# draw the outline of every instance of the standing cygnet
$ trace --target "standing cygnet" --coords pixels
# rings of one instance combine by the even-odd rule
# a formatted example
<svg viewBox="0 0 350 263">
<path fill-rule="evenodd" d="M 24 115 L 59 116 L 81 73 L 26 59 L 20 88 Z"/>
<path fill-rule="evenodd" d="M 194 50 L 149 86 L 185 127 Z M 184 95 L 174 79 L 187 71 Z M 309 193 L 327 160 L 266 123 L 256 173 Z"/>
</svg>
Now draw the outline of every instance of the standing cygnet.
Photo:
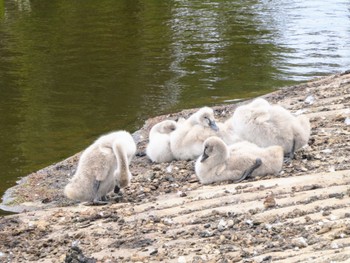
<svg viewBox="0 0 350 263">
<path fill-rule="evenodd" d="M 151 128 L 149 136 L 149 144 L 147 145 L 146 152 L 147 156 L 154 162 L 160 163 L 163 162 L 171 162 L 174 158 L 170 148 L 170 134 L 176 129 L 177 123 L 172 120 L 166 120 L 156 124 Z"/>
<path fill-rule="evenodd" d="M 105 197 L 109 192 L 113 191 L 114 187 L 122 188 L 126 186 L 130 183 L 131 175 L 129 168 L 129 164 L 136 151 L 136 145 L 130 133 L 123 131 L 118 131 L 102 136 L 98 139 L 83 152 L 80 158 L 76 172 L 73 177 L 67 185 L 64 190 L 65 195 L 70 199 L 82 201 L 91 201 L 96 204 L 105 199 Z"/>
<path fill-rule="evenodd" d="M 294 116 L 289 111 L 278 105 L 270 105 L 266 100 L 259 98 L 248 104 L 238 107 L 235 111 L 232 118 L 235 133 L 244 140 L 247 140 L 256 144 L 261 147 L 265 147 L 273 145 L 279 145 L 283 147 L 285 156 L 287 156 L 292 159 L 294 156 L 294 151 L 307 144 L 310 136 L 310 123 L 308 119 L 305 115 Z"/>
<path fill-rule="evenodd" d="M 171 134 L 170 139 L 170 144 L 171 150 L 175 158 L 179 160 L 191 160 L 197 158 L 201 153 L 202 149 L 202 145 L 205 139 L 216 134 L 218 130 L 218 128 L 215 122 L 214 113 L 212 109 L 208 107 L 203 107 L 195 113 L 190 116 L 187 120 L 183 120 L 179 122 L 176 130 Z"/>
<path fill-rule="evenodd" d="M 234 180 L 235 182 L 239 182 L 250 176 L 253 172 L 261 166 L 262 162 L 260 158 L 255 155 L 248 152 L 245 154 L 233 154 L 221 138 L 213 136 L 205 140 L 203 147 L 203 153 L 197 160 L 195 164 L 195 171 L 197 176 L 202 184 L 209 184 L 215 182 L 230 180 Z"/>
</svg>

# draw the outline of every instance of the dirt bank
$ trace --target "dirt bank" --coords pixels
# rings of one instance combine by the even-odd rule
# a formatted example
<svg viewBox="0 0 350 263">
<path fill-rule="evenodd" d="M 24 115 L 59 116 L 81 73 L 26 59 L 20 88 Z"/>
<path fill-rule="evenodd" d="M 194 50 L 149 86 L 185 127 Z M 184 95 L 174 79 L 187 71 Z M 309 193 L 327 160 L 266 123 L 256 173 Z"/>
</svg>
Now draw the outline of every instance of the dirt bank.
<svg viewBox="0 0 350 263">
<path fill-rule="evenodd" d="M 10 190 L 5 209 L 22 210 L 21 214 L 0 218 L 0 260 L 15 262 L 74 262 L 74 258 L 81 258 L 81 262 L 280 262 L 302 262 L 306 260 L 313 262 L 341 262 L 350 259 L 350 77 L 349 72 L 327 77 L 304 84 L 285 88 L 264 96 L 269 102 L 281 104 L 293 112 L 302 111 L 310 117 L 312 130 L 309 146 L 299 151 L 294 161 L 285 165 L 278 178 L 270 176 L 249 180 L 239 184 L 224 183 L 207 186 L 200 185 L 194 173 L 194 162 L 176 161 L 165 164 L 152 164 L 146 157 L 136 156 L 131 166 L 133 176 L 132 183 L 115 203 L 100 207 L 88 207 L 71 202 L 62 196 L 62 189 L 76 169 L 79 154 L 30 175 L 19 185 Z M 142 128 L 134 134 L 140 153 L 145 148 L 150 127 L 161 120 L 168 118 L 176 119 L 180 116 L 188 117 L 195 109 L 149 119 Z M 217 119 L 224 119 L 231 115 L 237 105 L 222 105 L 214 108 Z"/>
</svg>

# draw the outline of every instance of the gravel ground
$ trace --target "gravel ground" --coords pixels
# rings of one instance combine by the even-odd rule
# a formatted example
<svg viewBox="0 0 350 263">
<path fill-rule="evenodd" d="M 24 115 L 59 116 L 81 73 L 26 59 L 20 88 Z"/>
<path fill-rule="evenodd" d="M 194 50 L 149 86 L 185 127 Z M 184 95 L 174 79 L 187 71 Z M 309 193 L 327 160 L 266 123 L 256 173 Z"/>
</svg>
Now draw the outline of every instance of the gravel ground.
<svg viewBox="0 0 350 263">
<path fill-rule="evenodd" d="M 350 256 L 350 101 L 350 73 L 344 73 L 312 81 L 301 85 L 283 88 L 264 97 L 270 102 L 281 104 L 293 112 L 302 111 L 310 117 L 312 129 L 309 146 L 298 151 L 294 160 L 284 166 L 279 176 L 269 176 L 251 179 L 238 184 L 227 182 L 204 186 L 199 183 L 194 173 L 194 161 L 174 161 L 170 163 L 152 164 L 143 154 L 148 141 L 148 132 L 154 124 L 164 119 L 175 119 L 189 116 L 195 109 L 149 119 L 141 129 L 133 135 L 138 144 L 138 154 L 131 163 L 132 184 L 127 188 L 108 205 L 91 207 L 69 201 L 63 195 L 62 190 L 76 169 L 79 153 L 63 161 L 29 175 L 18 185 L 9 190 L 2 207 L 22 213 L 0 218 L 0 262 L 294 262 L 350 262 Z M 216 117 L 222 121 L 230 116 L 238 105 L 221 105 L 214 108 Z"/>
</svg>

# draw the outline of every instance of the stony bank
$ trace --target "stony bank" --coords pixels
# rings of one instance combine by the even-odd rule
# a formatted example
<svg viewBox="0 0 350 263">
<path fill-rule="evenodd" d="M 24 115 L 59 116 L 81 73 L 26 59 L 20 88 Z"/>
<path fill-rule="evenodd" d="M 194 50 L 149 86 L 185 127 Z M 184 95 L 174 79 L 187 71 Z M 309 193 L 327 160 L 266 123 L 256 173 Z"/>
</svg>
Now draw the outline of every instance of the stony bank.
<svg viewBox="0 0 350 263">
<path fill-rule="evenodd" d="M 21 212 L 17 214 L 0 218 L 0 262 L 7 262 L 300 262 L 350 262 L 350 71 L 318 79 L 300 85 L 284 88 L 264 96 L 270 103 L 278 103 L 295 113 L 302 112 L 309 116 L 312 128 L 309 146 L 298 151 L 294 160 L 284 166 L 279 176 L 250 179 L 238 184 L 228 182 L 204 186 L 199 183 L 194 173 L 194 161 L 174 161 L 170 163 L 152 164 L 143 154 L 138 154 L 131 163 L 132 183 L 113 203 L 104 206 L 92 207 L 72 202 L 63 197 L 62 190 L 76 169 L 79 153 L 63 161 L 29 175 L 8 191 L 0 208 Z M 147 143 L 149 130 L 156 123 L 164 119 L 175 119 L 188 116 L 197 109 L 193 109 L 149 119 L 141 129 L 134 134 L 139 153 L 143 152 Z M 239 104 L 214 106 L 216 118 L 222 120 L 228 118 Z"/>
</svg>

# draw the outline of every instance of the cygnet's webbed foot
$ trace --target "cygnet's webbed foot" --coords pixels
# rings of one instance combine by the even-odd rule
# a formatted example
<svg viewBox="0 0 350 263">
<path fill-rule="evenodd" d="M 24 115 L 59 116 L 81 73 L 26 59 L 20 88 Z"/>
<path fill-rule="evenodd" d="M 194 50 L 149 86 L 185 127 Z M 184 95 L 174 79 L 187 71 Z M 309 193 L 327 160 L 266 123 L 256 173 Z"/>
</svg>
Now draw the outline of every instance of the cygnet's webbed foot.
<svg viewBox="0 0 350 263">
<path fill-rule="evenodd" d="M 263 161 L 259 158 L 257 158 L 254 164 L 246 170 L 244 172 L 242 175 L 236 182 L 240 182 L 246 179 L 247 178 L 249 178 L 254 171 L 261 166 L 262 162 Z"/>
<path fill-rule="evenodd" d="M 93 185 L 93 193 L 95 197 L 92 201 L 83 204 L 89 206 L 104 205 L 108 204 L 108 202 L 106 196 L 104 196 L 100 198 L 98 197 L 98 193 L 101 182 L 101 181 L 98 180 L 94 180 Z"/>
<path fill-rule="evenodd" d="M 146 152 L 144 151 L 140 151 L 136 153 L 135 156 L 139 157 L 143 157 L 146 156 Z"/>
<path fill-rule="evenodd" d="M 83 205 L 88 206 L 99 206 L 106 205 L 110 202 L 102 200 L 101 200 L 95 200 L 91 201 L 83 203 Z"/>
<path fill-rule="evenodd" d="M 120 192 L 119 194 L 114 195 L 110 197 L 110 202 L 113 203 L 119 203 L 123 201 L 123 196 Z"/>
<path fill-rule="evenodd" d="M 122 201 L 123 199 L 123 192 L 122 192 L 120 187 L 117 184 L 114 189 L 114 192 L 109 195 L 109 201 L 112 203 L 118 203 Z"/>
<path fill-rule="evenodd" d="M 293 143 L 292 147 L 291 152 L 290 152 L 286 155 L 284 157 L 284 163 L 289 163 L 294 159 L 295 155 L 295 149 L 296 143 L 295 139 L 293 139 Z"/>
<path fill-rule="evenodd" d="M 98 180 L 94 180 L 93 185 L 93 190 L 94 196 L 97 196 L 98 191 L 101 183 L 102 182 Z"/>
<path fill-rule="evenodd" d="M 114 189 L 114 193 L 117 194 L 120 192 L 120 187 L 117 185 L 115 185 Z"/>
</svg>

